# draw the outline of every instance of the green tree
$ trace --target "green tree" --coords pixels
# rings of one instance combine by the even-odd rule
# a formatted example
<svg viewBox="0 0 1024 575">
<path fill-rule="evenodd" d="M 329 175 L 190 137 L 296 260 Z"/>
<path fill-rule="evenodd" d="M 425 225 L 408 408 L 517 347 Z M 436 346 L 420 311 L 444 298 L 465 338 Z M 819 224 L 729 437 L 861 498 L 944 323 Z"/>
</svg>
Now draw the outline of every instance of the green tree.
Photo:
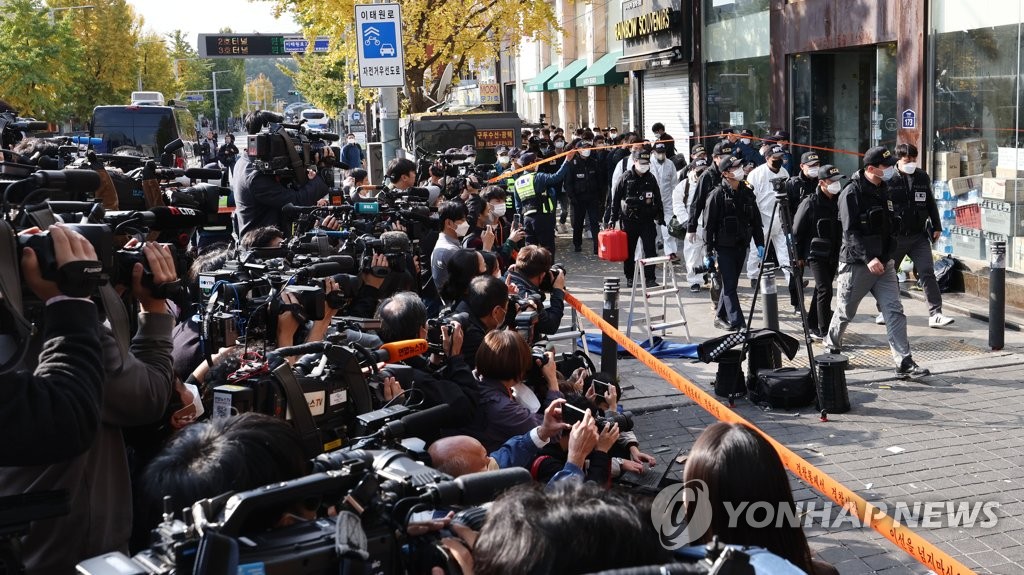
<svg viewBox="0 0 1024 575">
<path fill-rule="evenodd" d="M 471 61 L 481 62 L 496 59 L 503 45 L 511 46 L 513 50 L 522 42 L 531 39 L 551 40 L 558 31 L 553 6 L 549 2 L 512 0 L 402 0 L 401 5 L 404 30 L 403 44 L 405 55 L 406 85 L 410 112 L 423 112 L 429 103 L 420 91 L 432 72 L 451 62 L 456 76 L 465 71 Z M 354 26 L 354 7 L 357 0 L 275 0 L 278 13 L 292 9 L 307 36 L 325 35 L 342 41 L 332 43 L 331 50 L 339 60 L 345 58 L 356 61 L 355 42 L 343 40 L 349 37 Z"/>
<path fill-rule="evenodd" d="M 304 99 L 333 116 L 338 109 L 344 108 L 346 103 L 345 62 L 343 58 L 339 58 L 340 52 L 336 52 L 328 55 L 320 55 L 294 56 L 297 65 L 295 71 L 289 70 L 285 72 L 291 79 L 296 90 L 301 94 Z"/>
<path fill-rule="evenodd" d="M 140 37 L 139 44 L 140 75 L 143 90 L 159 91 L 164 94 L 165 98 L 175 98 L 175 82 L 173 71 L 171 54 L 165 41 L 160 35 L 153 33 L 147 33 Z"/>
<path fill-rule="evenodd" d="M 259 105 L 252 108 L 267 109 L 272 109 L 276 107 L 275 94 L 275 87 L 268 77 L 261 73 L 257 76 L 246 83 L 244 90 L 247 95 L 249 101 L 258 101 Z"/>
<path fill-rule="evenodd" d="M 0 44 L 5 48 L 0 54 L 0 93 L 5 100 L 17 109 L 21 115 L 49 121 L 69 120 L 73 114 L 73 101 L 67 97 L 74 86 L 74 79 L 77 75 L 78 51 L 72 33 L 71 21 L 63 18 L 56 18 L 50 23 L 47 9 L 40 0 L 10 0 L 5 4 L 3 14 L 0 18 Z"/>
</svg>

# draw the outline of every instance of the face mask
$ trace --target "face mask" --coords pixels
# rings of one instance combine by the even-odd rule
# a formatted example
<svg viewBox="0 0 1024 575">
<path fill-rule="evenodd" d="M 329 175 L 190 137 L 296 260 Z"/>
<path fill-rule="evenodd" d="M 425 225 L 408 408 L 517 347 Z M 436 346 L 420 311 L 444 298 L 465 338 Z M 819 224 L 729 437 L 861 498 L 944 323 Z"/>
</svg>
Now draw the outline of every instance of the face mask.
<svg viewBox="0 0 1024 575">
<path fill-rule="evenodd" d="M 907 162 L 902 165 L 900 169 L 904 173 L 909 175 L 914 174 L 917 168 L 917 162 Z"/>
<path fill-rule="evenodd" d="M 352 144 L 356 143 L 356 139 L 354 138 L 349 138 L 348 140 L 347 138 L 347 143 Z"/>
<path fill-rule="evenodd" d="M 496 217 L 494 218 L 499 218 L 505 215 L 506 211 L 506 205 L 502 203 L 503 204 L 491 204 L 492 208 L 492 214 Z"/>
<path fill-rule="evenodd" d="M 747 145 L 749 145 L 751 141 L 749 138 L 743 138 L 740 140 L 742 144 Z"/>
<path fill-rule="evenodd" d="M 828 184 L 827 188 L 830 193 L 834 195 L 839 193 L 841 190 L 842 184 L 839 180 Z"/>
<path fill-rule="evenodd" d="M 460 238 L 464 237 L 468 233 L 470 226 L 467 221 L 463 221 L 463 222 L 457 225 L 455 231 L 456 236 Z"/>
<path fill-rule="evenodd" d="M 818 167 L 807 168 L 806 173 L 807 177 L 812 178 L 817 178 L 819 175 L 819 167 Z"/>
<path fill-rule="evenodd" d="M 666 159 L 666 155 L 663 153 L 655 153 L 655 158 L 659 161 L 663 161 Z"/>
<path fill-rule="evenodd" d="M 558 141 L 554 143 L 556 149 L 560 149 L 564 148 L 565 143 L 561 141 Z"/>
<path fill-rule="evenodd" d="M 585 150 L 581 150 L 581 156 L 585 158 L 589 157 L 591 154 L 591 150 L 587 149 L 583 149 Z"/>
<path fill-rule="evenodd" d="M 896 170 L 895 166 L 891 166 L 885 168 L 883 172 L 882 179 L 885 181 L 889 181 L 895 176 Z"/>
<path fill-rule="evenodd" d="M 741 167 L 742 168 L 738 168 L 732 172 L 733 178 L 736 180 L 742 181 L 746 174 L 745 170 Z"/>
<path fill-rule="evenodd" d="M 615 131 L 611 131 L 610 134 L 611 137 L 613 138 L 617 136 L 617 132 Z"/>
<path fill-rule="evenodd" d="M 507 166 L 510 162 L 510 157 L 508 156 L 499 156 L 498 159 L 499 163 L 503 166 Z"/>
<path fill-rule="evenodd" d="M 782 165 L 782 161 L 781 158 L 773 158 L 769 160 L 770 167 L 771 166 L 774 170 L 778 170 Z"/>
<path fill-rule="evenodd" d="M 634 166 L 636 170 L 639 174 L 643 174 L 648 172 L 650 169 L 650 165 L 648 164 L 639 164 L 639 163 Z"/>
</svg>

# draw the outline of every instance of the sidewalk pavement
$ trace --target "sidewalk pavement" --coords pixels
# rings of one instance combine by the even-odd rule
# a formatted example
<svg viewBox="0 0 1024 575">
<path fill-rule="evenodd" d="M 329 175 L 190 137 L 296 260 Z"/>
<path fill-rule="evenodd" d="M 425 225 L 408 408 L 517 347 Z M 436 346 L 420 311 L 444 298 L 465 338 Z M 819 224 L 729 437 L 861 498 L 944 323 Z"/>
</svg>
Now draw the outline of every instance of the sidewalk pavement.
<svg viewBox="0 0 1024 575">
<path fill-rule="evenodd" d="M 960 311 L 964 302 L 943 311 L 957 321 L 943 330 L 927 328 L 927 306 L 918 299 L 903 297 L 914 359 L 933 374 L 916 381 L 897 381 L 883 326 L 874 325 L 876 311 L 872 297 L 867 297 L 844 340 L 844 353 L 851 359 L 847 379 L 852 410 L 821 422 L 813 406 L 798 410 L 765 410 L 742 398 L 736 401 L 737 412 L 835 479 L 873 503 L 895 504 L 934 501 L 999 502 L 994 528 L 919 528 L 915 531 L 978 573 L 1024 573 L 1024 435 L 1020 407 L 1024 402 L 1024 334 L 1007 330 L 1004 350 L 991 352 L 987 343 L 988 324 Z M 623 406 L 636 414 L 636 426 L 643 448 L 666 463 L 679 447 L 687 447 L 714 418 L 638 361 L 620 358 L 618 368 L 623 384 Z M 931 572 L 871 528 L 854 528 L 847 523 L 843 529 L 805 528 L 812 549 L 844 574 L 884 573 L 888 575 Z M 569 291 L 600 314 L 604 277 L 623 277 L 621 264 L 606 263 L 587 253 L 577 254 L 561 236 L 557 260 L 567 268 Z M 714 327 L 709 293 L 690 294 L 681 266 L 675 267 L 693 343 L 725 334 Z M 675 358 L 664 363 L 710 392 L 716 366 Z M 803 340 L 799 317 L 792 311 L 787 290 L 779 283 L 780 330 Z M 821 503 L 827 499 L 790 473 L 796 500 Z M 625 329 L 631 293 L 621 281 L 620 328 Z M 752 291 L 744 277 L 740 285 L 741 302 L 748 310 Z M 683 327 L 669 329 L 666 339 L 685 343 Z M 795 360 L 784 365 L 807 366 L 803 344 Z M 764 322 L 759 308 L 751 325 L 758 327 Z M 679 316 L 679 310 L 669 309 L 669 319 Z M 584 328 L 593 334 L 599 331 L 584 322 Z M 645 337 L 635 328 L 633 339 Z M 813 353 L 825 353 L 818 345 Z"/>
</svg>

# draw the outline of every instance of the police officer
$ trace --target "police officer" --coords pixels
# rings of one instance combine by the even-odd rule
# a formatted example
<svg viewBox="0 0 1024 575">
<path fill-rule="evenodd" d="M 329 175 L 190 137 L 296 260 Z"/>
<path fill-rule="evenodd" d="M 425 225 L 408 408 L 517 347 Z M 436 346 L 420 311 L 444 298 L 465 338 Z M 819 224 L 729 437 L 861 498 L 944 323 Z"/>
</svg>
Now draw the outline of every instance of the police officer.
<svg viewBox="0 0 1024 575">
<path fill-rule="evenodd" d="M 627 258 L 624 263 L 624 273 L 627 279 L 627 286 L 632 288 L 635 266 L 635 250 L 638 239 L 642 241 L 644 257 L 652 257 L 657 255 L 656 239 L 659 225 L 664 225 L 664 213 L 659 185 L 654 176 L 650 173 L 651 155 L 650 149 L 646 147 L 639 152 L 630 169 L 619 182 L 613 194 L 612 211 L 612 226 L 621 221 L 623 230 L 627 232 Z M 646 267 L 644 271 L 646 287 L 657 287 L 654 267 Z"/>
<path fill-rule="evenodd" d="M 792 176 L 786 181 L 785 188 L 791 208 L 798 207 L 805 198 L 815 193 L 819 186 L 819 167 L 820 159 L 816 152 L 810 151 L 802 154 L 798 174 Z"/>
<path fill-rule="evenodd" d="M 842 337 L 851 318 L 855 316 L 859 303 L 870 291 L 881 307 L 887 331 L 887 337 L 896 366 L 896 378 L 906 378 L 930 375 L 928 370 L 917 365 L 912 357 L 906 329 L 906 318 L 900 298 L 898 283 L 892 256 L 895 246 L 895 222 L 893 202 L 888 199 L 888 184 L 896 175 L 896 157 L 884 146 L 876 146 L 866 152 L 863 159 L 865 167 L 854 173 L 839 199 L 839 211 L 843 234 L 838 275 L 838 291 L 835 312 L 823 342 L 834 354 L 841 351 Z"/>
<path fill-rule="evenodd" d="M 765 163 L 765 159 L 763 155 L 759 153 L 752 141 L 753 137 L 753 132 L 748 129 L 744 129 L 739 134 L 740 138 L 734 145 L 734 154 L 741 158 L 747 167 L 757 167 Z"/>
<path fill-rule="evenodd" d="M 699 177 L 690 206 L 689 217 L 687 224 L 687 241 L 693 241 L 697 239 L 696 233 L 699 227 L 700 218 L 703 213 L 712 190 L 720 184 L 723 176 L 720 164 L 733 157 L 733 146 L 724 140 L 715 145 L 712 152 L 713 160 L 708 167 Z"/>
<path fill-rule="evenodd" d="M 572 238 L 575 252 L 581 252 L 585 219 L 589 227 L 593 244 L 593 253 L 597 254 L 600 211 L 600 201 L 605 189 L 604 178 L 604 164 L 591 152 L 592 142 L 582 139 L 577 145 L 579 152 L 572 160 L 565 162 L 569 167 L 569 172 L 563 185 L 565 192 L 572 204 Z"/>
<path fill-rule="evenodd" d="M 760 215 L 753 189 L 745 179 L 744 161 L 734 155 L 719 161 L 719 168 L 723 174 L 722 182 L 711 192 L 707 202 L 705 223 L 706 245 L 705 265 L 709 267 L 716 261 L 723 285 L 716 312 L 715 327 L 731 331 L 737 331 L 743 328 L 743 316 L 737 293 L 739 277 L 746 259 L 747 249 L 752 239 L 759 259 L 764 257 L 764 235 Z"/>
<path fill-rule="evenodd" d="M 520 155 L 519 164 L 527 169 L 516 178 L 514 185 L 515 203 L 523 218 L 527 244 L 539 244 L 548 249 L 554 258 L 555 250 L 555 199 L 552 190 L 559 187 L 569 172 L 569 163 L 576 154 L 575 150 L 566 155 L 566 160 L 555 174 L 538 173 L 535 164 L 538 160 L 537 156 L 529 152 Z"/>
<path fill-rule="evenodd" d="M 807 325 L 813 339 L 820 342 L 832 319 L 832 286 L 839 263 L 839 254 L 842 241 L 842 227 L 839 220 L 838 199 L 844 177 L 834 165 L 815 166 L 817 188 L 798 205 L 792 228 L 794 244 L 801 270 L 809 268 L 816 282 L 812 302 L 807 315 Z M 807 160 L 807 152 L 802 159 Z"/>
<path fill-rule="evenodd" d="M 932 193 L 931 180 L 927 173 L 917 167 L 918 149 L 913 144 L 899 144 L 896 148 L 898 174 L 889 182 L 889 193 L 900 225 L 896 237 L 896 245 L 891 256 L 898 267 L 909 254 L 923 287 L 929 308 L 929 327 L 938 328 L 952 324 L 954 320 L 942 314 L 942 296 L 935 277 L 930 244 L 942 234 L 937 205 Z M 884 317 L 880 313 L 875 322 L 884 325 Z"/>
</svg>

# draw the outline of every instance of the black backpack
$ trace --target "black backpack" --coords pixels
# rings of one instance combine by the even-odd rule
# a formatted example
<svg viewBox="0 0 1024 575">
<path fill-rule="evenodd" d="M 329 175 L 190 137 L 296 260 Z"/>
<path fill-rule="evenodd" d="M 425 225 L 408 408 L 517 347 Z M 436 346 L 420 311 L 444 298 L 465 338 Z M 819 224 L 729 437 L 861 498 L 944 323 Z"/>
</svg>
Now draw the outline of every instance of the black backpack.
<svg viewBox="0 0 1024 575">
<path fill-rule="evenodd" d="M 816 398 L 816 392 L 812 375 L 809 369 L 801 368 L 784 367 L 775 369 L 758 370 L 757 378 L 752 382 L 753 388 L 749 390 L 749 397 L 752 402 L 760 404 L 766 404 L 773 408 L 780 409 L 789 409 L 805 407 L 813 403 Z"/>
</svg>

